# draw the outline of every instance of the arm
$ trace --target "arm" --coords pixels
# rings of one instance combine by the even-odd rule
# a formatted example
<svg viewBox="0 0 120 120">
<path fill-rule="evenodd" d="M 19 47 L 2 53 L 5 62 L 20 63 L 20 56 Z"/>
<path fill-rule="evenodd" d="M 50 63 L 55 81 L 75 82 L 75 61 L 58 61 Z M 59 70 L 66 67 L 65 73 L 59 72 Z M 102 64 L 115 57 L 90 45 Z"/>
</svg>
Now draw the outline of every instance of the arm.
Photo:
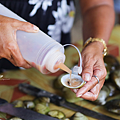
<svg viewBox="0 0 120 120">
<path fill-rule="evenodd" d="M 85 42 L 89 37 L 100 38 L 104 39 L 107 44 L 113 27 L 114 25 L 115 16 L 114 13 L 114 9 L 113 0 L 80 0 L 81 10 L 83 18 L 83 38 Z"/>
<path fill-rule="evenodd" d="M 103 39 L 106 43 L 107 44 L 113 27 L 114 25 L 114 21 L 115 17 L 114 14 L 113 1 L 111 0 L 80 0 L 81 9 L 82 13 L 83 21 L 83 43 L 90 37 Z M 77 97 L 79 97 L 90 100 L 96 100 L 103 85 L 105 80 L 106 74 L 107 74 L 106 71 L 104 64 L 103 58 L 103 54 L 102 54 L 104 47 L 102 43 L 100 42 L 90 42 L 82 51 L 83 67 L 82 76 L 82 77 L 87 83 L 81 88 L 73 91 L 75 92 Z M 92 76 L 95 75 L 99 78 L 99 82 L 100 80 L 99 84 L 97 80 L 95 77 Z"/>
</svg>

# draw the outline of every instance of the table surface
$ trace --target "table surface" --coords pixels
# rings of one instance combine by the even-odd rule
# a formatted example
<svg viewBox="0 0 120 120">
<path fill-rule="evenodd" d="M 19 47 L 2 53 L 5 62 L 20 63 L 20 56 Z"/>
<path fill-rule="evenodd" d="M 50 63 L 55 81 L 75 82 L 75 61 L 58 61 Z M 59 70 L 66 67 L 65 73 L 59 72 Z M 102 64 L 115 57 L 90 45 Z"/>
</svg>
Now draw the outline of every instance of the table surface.
<svg viewBox="0 0 120 120">
<path fill-rule="evenodd" d="M 4 98 L 5 99 L 9 102 L 11 102 L 18 99 L 25 100 L 30 100 L 34 99 L 34 97 L 21 93 L 18 89 L 17 85 L 20 83 L 27 82 L 34 86 L 39 87 L 47 91 L 60 95 L 60 92 L 57 90 L 53 88 L 53 82 L 56 78 L 64 72 L 60 70 L 60 71 L 54 74 L 46 75 L 41 74 L 39 71 L 34 68 L 30 68 L 32 69 L 23 70 L 7 71 L 1 74 L 3 75 L 5 79 L 1 79 L 0 82 L 0 98 Z M 118 26 L 115 26 L 111 35 L 110 40 L 108 46 L 108 53 L 114 55 L 120 62 L 120 26 L 116 25 Z M 95 105 L 88 101 L 84 100 L 81 100 L 75 104 L 85 107 L 94 111 L 96 111 L 112 117 L 118 119 L 120 119 L 120 115 L 117 115 L 109 112 L 105 110 L 106 109 L 102 106 Z M 73 65 L 77 64 L 79 57 L 78 59 L 78 54 L 76 50 L 74 48 L 70 47 L 68 47 L 65 52 L 66 56 L 66 60 L 65 63 L 70 69 Z M 57 109 L 62 111 L 65 113 L 66 117 L 68 117 L 72 116 L 75 112 L 62 107 L 59 107 L 53 104 L 51 104 L 50 107 L 51 111 L 53 109 Z M 82 49 L 82 42 L 81 40 L 78 42 L 74 44 L 79 48 L 80 48 L 80 52 Z M 92 118 L 87 116 L 89 120 L 97 120 L 93 118 Z"/>
</svg>

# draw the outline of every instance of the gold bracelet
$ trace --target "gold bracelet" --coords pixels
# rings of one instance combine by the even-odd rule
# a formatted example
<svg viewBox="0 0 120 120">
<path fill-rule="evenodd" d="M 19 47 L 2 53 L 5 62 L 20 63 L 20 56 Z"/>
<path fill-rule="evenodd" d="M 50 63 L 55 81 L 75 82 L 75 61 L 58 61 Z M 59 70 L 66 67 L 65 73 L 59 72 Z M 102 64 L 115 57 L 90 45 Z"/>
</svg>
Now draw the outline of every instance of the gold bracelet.
<svg viewBox="0 0 120 120">
<path fill-rule="evenodd" d="M 90 42 L 94 42 L 97 41 L 103 43 L 104 48 L 103 53 L 104 56 L 108 55 L 107 54 L 107 48 L 106 44 L 104 40 L 99 38 L 92 38 L 90 37 L 85 43 L 83 47 L 84 49 Z"/>
</svg>

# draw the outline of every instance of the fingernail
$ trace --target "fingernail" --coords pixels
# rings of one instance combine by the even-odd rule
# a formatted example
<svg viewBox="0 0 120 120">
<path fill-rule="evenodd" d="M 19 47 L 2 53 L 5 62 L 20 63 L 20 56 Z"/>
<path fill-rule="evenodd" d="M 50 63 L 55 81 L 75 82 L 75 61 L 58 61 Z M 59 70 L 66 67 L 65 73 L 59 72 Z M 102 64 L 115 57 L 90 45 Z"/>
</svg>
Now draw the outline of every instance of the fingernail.
<svg viewBox="0 0 120 120">
<path fill-rule="evenodd" d="M 85 73 L 87 74 L 84 74 L 84 78 L 86 81 L 90 81 L 91 77 L 89 73 Z"/>
<path fill-rule="evenodd" d="M 81 97 L 82 95 L 83 94 L 79 94 L 78 96 L 77 94 L 77 97 Z"/>
<path fill-rule="evenodd" d="M 78 90 L 79 89 L 74 89 L 72 90 L 76 93 Z"/>
<path fill-rule="evenodd" d="M 40 29 L 38 27 L 34 25 L 33 28 L 36 32 L 37 31 Z"/>
</svg>

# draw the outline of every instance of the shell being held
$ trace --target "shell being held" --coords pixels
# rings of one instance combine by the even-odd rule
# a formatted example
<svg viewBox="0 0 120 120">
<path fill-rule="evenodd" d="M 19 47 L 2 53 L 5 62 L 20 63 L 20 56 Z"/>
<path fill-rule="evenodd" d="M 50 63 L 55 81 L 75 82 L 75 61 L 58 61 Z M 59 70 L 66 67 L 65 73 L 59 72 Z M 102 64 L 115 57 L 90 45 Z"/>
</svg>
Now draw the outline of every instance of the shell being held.
<svg viewBox="0 0 120 120">
<path fill-rule="evenodd" d="M 73 89 L 82 87 L 86 82 L 81 78 L 81 76 L 75 74 L 71 74 L 71 76 L 70 78 L 70 74 L 68 74 L 64 75 L 61 79 L 61 83 L 64 84 L 62 85 L 68 88 L 72 88 Z"/>
</svg>

